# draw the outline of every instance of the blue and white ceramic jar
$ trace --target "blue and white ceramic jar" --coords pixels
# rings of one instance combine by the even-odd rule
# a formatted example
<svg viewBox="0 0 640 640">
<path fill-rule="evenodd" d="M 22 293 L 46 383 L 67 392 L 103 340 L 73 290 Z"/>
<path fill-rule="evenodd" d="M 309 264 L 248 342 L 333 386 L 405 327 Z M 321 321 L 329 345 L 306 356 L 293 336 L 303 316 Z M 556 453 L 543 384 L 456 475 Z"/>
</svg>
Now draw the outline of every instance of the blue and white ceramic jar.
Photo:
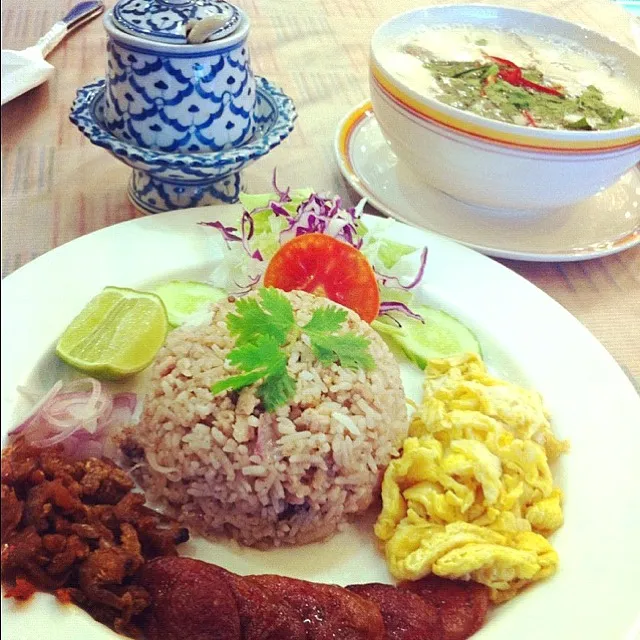
<svg viewBox="0 0 640 640">
<path fill-rule="evenodd" d="M 121 140 L 141 147 L 169 153 L 194 153 L 226 150 L 241 146 L 253 136 L 255 129 L 256 86 L 247 45 L 249 19 L 241 9 L 221 0 L 120 0 L 112 10 L 106 13 L 104 23 L 108 36 L 104 123 L 112 135 Z"/>
</svg>

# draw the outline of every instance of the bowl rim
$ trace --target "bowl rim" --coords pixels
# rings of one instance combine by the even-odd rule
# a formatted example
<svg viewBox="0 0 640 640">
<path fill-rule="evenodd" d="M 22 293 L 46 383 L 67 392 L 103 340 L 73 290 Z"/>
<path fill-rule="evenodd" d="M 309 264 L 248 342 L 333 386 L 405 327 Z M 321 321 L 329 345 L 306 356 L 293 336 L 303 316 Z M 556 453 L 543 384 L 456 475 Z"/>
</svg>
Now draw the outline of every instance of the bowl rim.
<svg viewBox="0 0 640 640">
<path fill-rule="evenodd" d="M 402 109 L 442 125 L 448 126 L 490 140 L 507 138 L 512 144 L 545 148 L 545 143 L 553 142 L 568 150 L 608 151 L 640 145 L 640 122 L 617 129 L 592 131 L 534 128 L 496 120 L 445 104 L 415 91 L 406 83 L 390 74 L 380 62 L 377 55 L 377 47 L 384 31 L 392 25 L 413 15 L 435 14 L 472 8 L 482 11 L 497 11 L 512 15 L 524 17 L 529 16 L 560 24 L 606 42 L 611 46 L 637 58 L 640 67 L 640 54 L 604 34 L 574 22 L 539 12 L 493 4 L 466 3 L 424 6 L 395 15 L 378 26 L 371 37 L 369 63 L 370 80 Z"/>
</svg>

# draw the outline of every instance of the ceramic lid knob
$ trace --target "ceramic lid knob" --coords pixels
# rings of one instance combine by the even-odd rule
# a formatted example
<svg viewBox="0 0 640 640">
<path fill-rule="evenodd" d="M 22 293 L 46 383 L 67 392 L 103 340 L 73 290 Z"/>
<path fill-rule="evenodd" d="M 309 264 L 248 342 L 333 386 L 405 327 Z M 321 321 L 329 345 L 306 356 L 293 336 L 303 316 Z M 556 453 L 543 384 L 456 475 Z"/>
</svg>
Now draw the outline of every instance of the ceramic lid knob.
<svg viewBox="0 0 640 640">
<path fill-rule="evenodd" d="M 172 44 L 194 44 L 218 40 L 232 34 L 240 26 L 243 16 L 236 6 L 222 0 L 120 0 L 113 9 L 113 21 L 120 30 L 143 39 Z"/>
</svg>

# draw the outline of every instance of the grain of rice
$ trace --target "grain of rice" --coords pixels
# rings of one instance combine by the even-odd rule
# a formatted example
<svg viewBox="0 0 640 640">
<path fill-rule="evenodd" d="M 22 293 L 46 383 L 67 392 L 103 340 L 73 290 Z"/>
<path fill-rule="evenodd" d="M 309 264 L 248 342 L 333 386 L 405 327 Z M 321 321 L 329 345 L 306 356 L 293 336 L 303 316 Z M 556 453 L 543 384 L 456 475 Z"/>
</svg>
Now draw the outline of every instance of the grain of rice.
<svg viewBox="0 0 640 640">
<path fill-rule="evenodd" d="M 357 427 L 353 420 L 346 415 L 337 411 L 331 414 L 332 419 L 333 419 L 339 423 L 349 431 L 352 435 L 356 436 L 360 436 L 360 431 Z"/>
<path fill-rule="evenodd" d="M 252 476 L 261 477 L 266 475 L 267 471 L 264 466 L 260 465 L 250 465 L 242 468 L 243 475 L 248 476 Z M 250 484 L 247 488 L 251 490 Z"/>
</svg>

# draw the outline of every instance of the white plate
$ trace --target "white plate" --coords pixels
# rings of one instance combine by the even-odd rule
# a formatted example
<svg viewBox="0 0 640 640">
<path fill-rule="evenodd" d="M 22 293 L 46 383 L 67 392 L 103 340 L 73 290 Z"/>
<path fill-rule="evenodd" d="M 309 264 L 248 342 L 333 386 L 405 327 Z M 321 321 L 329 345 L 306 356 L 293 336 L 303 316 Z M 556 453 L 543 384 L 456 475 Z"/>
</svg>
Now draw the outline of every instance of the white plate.
<svg viewBox="0 0 640 640">
<path fill-rule="evenodd" d="M 551 211 L 525 212 L 502 211 L 480 208 L 461 202 L 426 184 L 397 158 L 383 136 L 372 110 L 370 101 L 366 101 L 348 113 L 338 126 L 334 148 L 340 170 L 351 186 L 375 208 L 393 218 L 444 235 L 490 256 L 537 261 L 574 261 L 600 257 L 622 251 L 640 243 L 640 169 L 637 165 L 612 187 L 577 205 Z"/>
<path fill-rule="evenodd" d="M 541 390 L 553 415 L 556 434 L 572 439 L 572 450 L 555 469 L 556 480 L 566 493 L 566 525 L 552 538 L 561 558 L 559 574 L 496 609 L 477 639 L 508 639 L 627 638 L 638 610 L 638 568 L 640 564 L 640 511 L 637 502 L 640 437 L 640 398 L 612 357 L 579 322 L 548 296 L 500 264 L 436 235 L 395 223 L 388 234 L 395 240 L 429 247 L 429 261 L 420 297 L 457 315 L 477 333 L 490 366 L 504 376 Z M 26 411 L 18 402 L 17 385 L 48 388 L 64 370 L 51 351 L 57 337 L 90 298 L 108 284 L 144 288 L 156 282 L 176 278 L 207 278 L 210 268 L 209 230 L 195 224 L 203 220 L 237 221 L 238 207 L 208 207 L 137 219 L 100 230 L 69 243 L 29 263 L 4 280 L 2 314 L 2 424 L 3 442 L 8 428 Z M 200 541 L 188 544 L 184 551 L 241 573 L 276 572 L 314 580 L 342 583 L 391 580 L 371 530 L 371 520 L 363 519 L 326 543 L 285 550 L 259 551 Z M 75 607 L 58 605 L 52 597 L 41 594 L 24 606 L 2 600 L 2 637 L 11 640 L 96 640 L 117 637 Z M 421 377 L 408 367 L 404 371 L 408 394 L 418 397 Z M 380 220 L 368 216 L 365 224 L 374 227 Z"/>
</svg>

